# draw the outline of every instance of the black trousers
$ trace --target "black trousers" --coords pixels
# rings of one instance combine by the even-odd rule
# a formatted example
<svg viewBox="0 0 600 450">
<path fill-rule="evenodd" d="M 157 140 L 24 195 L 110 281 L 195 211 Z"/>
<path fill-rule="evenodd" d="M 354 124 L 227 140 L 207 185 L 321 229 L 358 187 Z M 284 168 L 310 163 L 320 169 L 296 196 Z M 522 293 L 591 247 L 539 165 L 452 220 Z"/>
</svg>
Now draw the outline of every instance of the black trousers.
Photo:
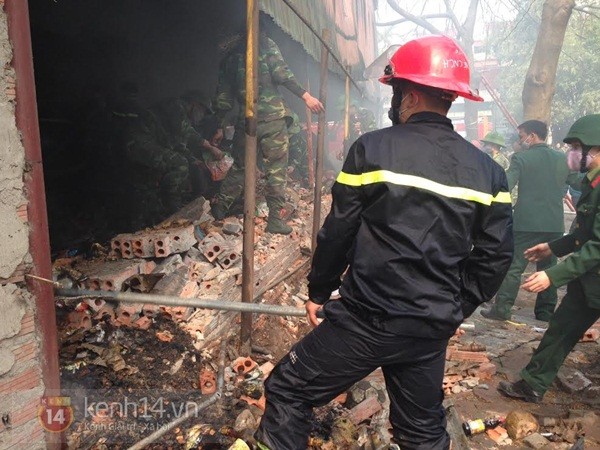
<svg viewBox="0 0 600 450">
<path fill-rule="evenodd" d="M 443 380 L 447 339 L 430 340 L 393 334 L 382 330 L 367 319 L 358 317 L 346 310 L 341 301 L 328 302 L 325 308 L 327 319 L 293 347 L 289 353 L 278 363 L 265 383 L 266 409 L 256 435 L 257 439 L 273 450 L 306 450 L 311 427 L 312 408 L 326 404 L 380 366 L 383 371 L 390 400 L 390 421 L 393 428 L 394 441 L 404 450 L 448 450 L 450 439 L 445 429 L 446 423 L 444 410 L 442 406 L 443 396 L 442 384 Z"/>
</svg>

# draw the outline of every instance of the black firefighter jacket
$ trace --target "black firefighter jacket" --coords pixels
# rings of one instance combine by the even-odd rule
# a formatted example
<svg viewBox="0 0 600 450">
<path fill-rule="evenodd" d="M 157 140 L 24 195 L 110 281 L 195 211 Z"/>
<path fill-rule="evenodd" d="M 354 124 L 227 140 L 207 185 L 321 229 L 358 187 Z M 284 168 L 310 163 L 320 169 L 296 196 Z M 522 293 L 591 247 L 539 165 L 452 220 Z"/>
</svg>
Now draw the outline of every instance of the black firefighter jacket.
<svg viewBox="0 0 600 450">
<path fill-rule="evenodd" d="M 413 115 L 407 123 L 367 133 L 354 143 L 332 190 L 332 208 L 320 231 L 309 277 L 309 296 L 315 303 L 324 304 L 338 286 L 346 308 L 380 328 L 397 334 L 429 338 L 448 338 L 465 318 L 496 293 L 511 263 L 513 250 L 511 200 L 504 170 L 487 155 L 476 148 L 454 131 L 450 120 L 440 114 L 426 112 Z M 340 276 L 347 270 L 340 288 Z"/>
</svg>

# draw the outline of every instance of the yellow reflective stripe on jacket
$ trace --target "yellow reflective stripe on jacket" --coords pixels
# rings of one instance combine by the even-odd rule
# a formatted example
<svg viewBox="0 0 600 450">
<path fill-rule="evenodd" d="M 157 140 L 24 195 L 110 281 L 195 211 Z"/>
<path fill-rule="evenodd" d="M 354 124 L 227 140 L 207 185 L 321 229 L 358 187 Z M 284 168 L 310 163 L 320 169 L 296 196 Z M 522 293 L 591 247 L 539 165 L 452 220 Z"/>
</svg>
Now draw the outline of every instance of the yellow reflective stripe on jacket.
<svg viewBox="0 0 600 450">
<path fill-rule="evenodd" d="M 497 196 L 462 187 L 449 186 L 441 184 L 425 178 L 411 175 L 400 174 L 385 170 L 380 170 L 356 175 L 340 172 L 337 178 L 338 183 L 356 187 L 364 185 L 386 182 L 397 185 L 419 188 L 433 192 L 446 197 L 467 200 L 489 205 L 493 202 L 511 204 L 510 192 L 500 192 Z"/>
</svg>

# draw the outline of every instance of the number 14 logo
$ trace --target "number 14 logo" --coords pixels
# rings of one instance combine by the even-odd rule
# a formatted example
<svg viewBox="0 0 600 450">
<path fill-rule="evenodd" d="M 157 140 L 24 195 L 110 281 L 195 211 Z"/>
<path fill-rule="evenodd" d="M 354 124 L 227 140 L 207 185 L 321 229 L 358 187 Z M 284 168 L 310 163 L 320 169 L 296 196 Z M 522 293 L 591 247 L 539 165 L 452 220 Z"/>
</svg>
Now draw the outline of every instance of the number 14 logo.
<svg viewBox="0 0 600 450">
<path fill-rule="evenodd" d="M 38 408 L 38 418 L 43 428 L 50 432 L 61 432 L 66 430 L 73 423 L 73 411 L 71 404 L 70 397 L 52 397 L 42 397 L 40 406 Z"/>
</svg>

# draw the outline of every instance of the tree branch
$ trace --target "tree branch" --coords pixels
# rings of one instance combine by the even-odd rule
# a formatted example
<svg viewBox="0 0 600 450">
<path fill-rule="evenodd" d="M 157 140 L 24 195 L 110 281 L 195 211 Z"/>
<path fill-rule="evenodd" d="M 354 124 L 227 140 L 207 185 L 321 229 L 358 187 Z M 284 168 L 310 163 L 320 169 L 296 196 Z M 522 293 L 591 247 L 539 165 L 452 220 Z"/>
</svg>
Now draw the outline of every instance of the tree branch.
<svg viewBox="0 0 600 450">
<path fill-rule="evenodd" d="M 444 34 L 442 31 L 425 20 L 421 19 L 421 18 L 410 13 L 399 6 L 395 0 L 388 0 L 388 3 L 391 8 L 406 19 L 427 30 L 434 34 Z"/>
<path fill-rule="evenodd" d="M 404 22 L 411 21 L 411 19 L 405 18 L 401 18 L 403 19 L 398 19 L 393 21 L 380 23 L 377 23 L 374 25 L 379 26 L 391 26 L 399 24 Z M 447 13 L 438 13 L 436 14 L 429 14 L 420 16 L 420 18 L 425 19 L 446 18 L 450 18 L 450 15 Z"/>
<path fill-rule="evenodd" d="M 450 0 L 444 0 L 445 5 L 448 16 L 453 24 L 459 35 L 462 35 L 463 33 L 462 27 L 458 19 L 455 14 L 454 14 L 452 5 L 450 4 Z"/>
</svg>

